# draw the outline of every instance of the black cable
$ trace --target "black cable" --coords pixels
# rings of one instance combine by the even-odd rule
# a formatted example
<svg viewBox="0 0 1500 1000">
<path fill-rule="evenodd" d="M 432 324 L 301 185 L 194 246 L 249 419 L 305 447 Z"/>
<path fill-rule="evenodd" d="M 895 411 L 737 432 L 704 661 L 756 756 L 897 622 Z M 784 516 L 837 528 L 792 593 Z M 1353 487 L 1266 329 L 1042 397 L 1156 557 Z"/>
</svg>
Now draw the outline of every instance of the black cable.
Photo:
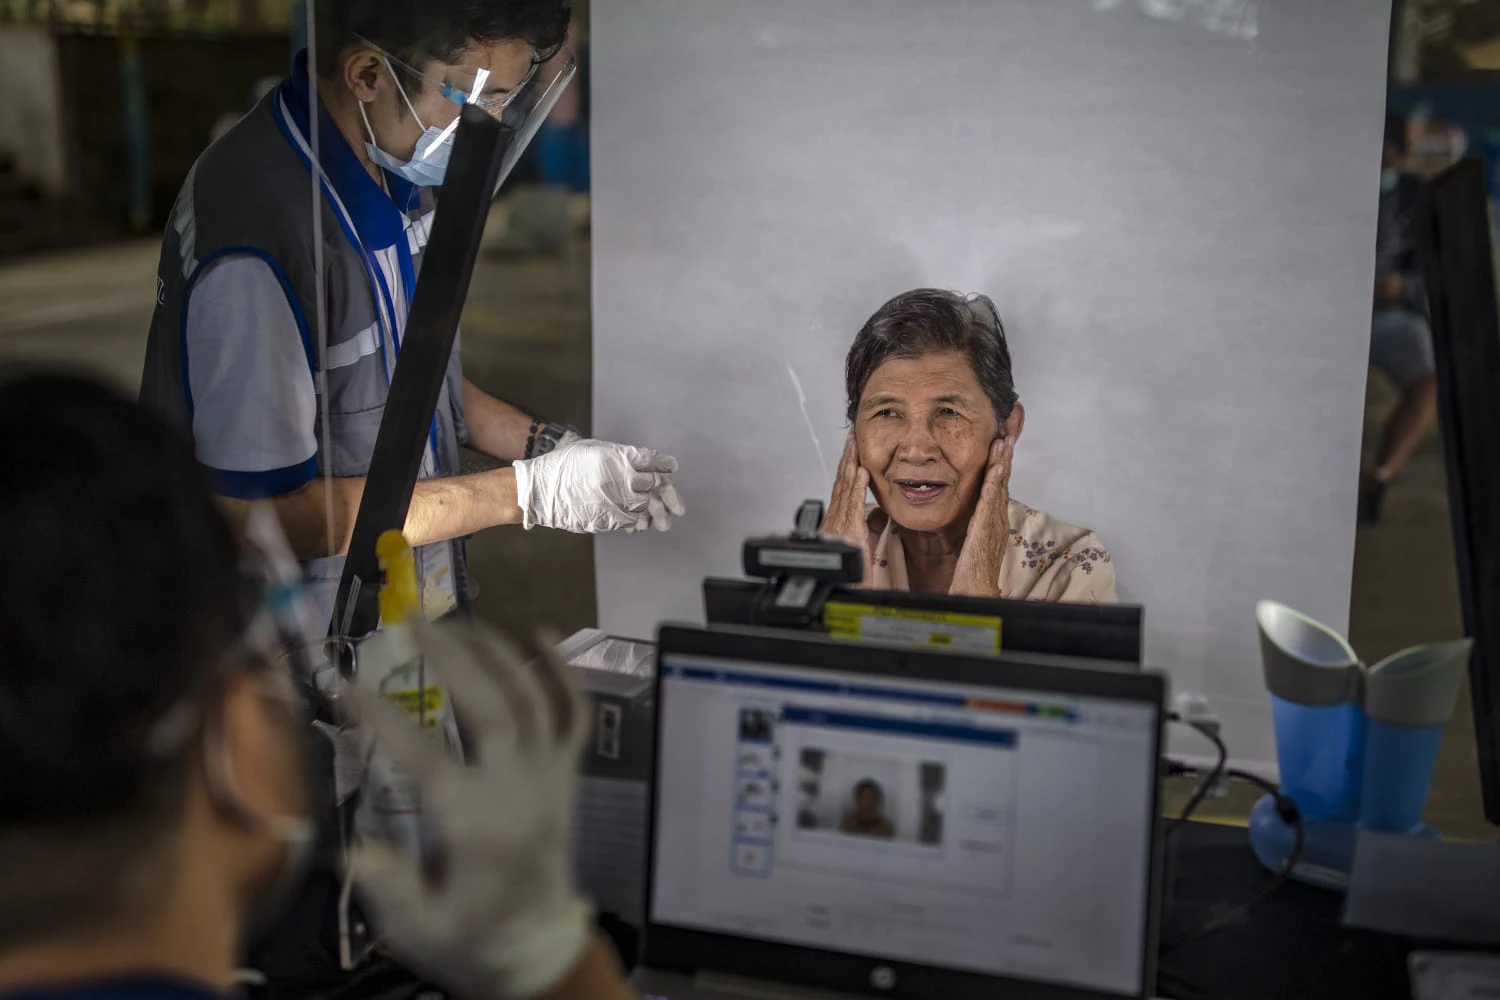
<svg viewBox="0 0 1500 1000">
<path fill-rule="evenodd" d="M 1273 796 L 1278 816 L 1293 829 L 1293 845 L 1279 870 L 1265 887 L 1245 901 L 1174 940 L 1164 944 L 1160 950 L 1164 954 L 1201 939 L 1234 923 L 1277 891 L 1287 882 L 1299 861 L 1304 845 L 1305 832 L 1302 816 L 1294 801 L 1283 794 L 1276 785 L 1257 775 L 1237 769 L 1229 768 L 1225 772 L 1229 777 L 1255 785 Z"/>
<path fill-rule="evenodd" d="M 1227 747 L 1219 734 L 1201 722 L 1183 719 L 1179 713 L 1171 712 L 1168 716 L 1169 720 L 1190 726 L 1213 743 L 1217 753 L 1217 760 L 1213 769 L 1207 776 L 1202 778 L 1179 815 L 1171 821 L 1168 830 L 1169 834 L 1173 833 L 1191 817 L 1223 775 L 1227 766 L 1228 754 Z"/>
</svg>

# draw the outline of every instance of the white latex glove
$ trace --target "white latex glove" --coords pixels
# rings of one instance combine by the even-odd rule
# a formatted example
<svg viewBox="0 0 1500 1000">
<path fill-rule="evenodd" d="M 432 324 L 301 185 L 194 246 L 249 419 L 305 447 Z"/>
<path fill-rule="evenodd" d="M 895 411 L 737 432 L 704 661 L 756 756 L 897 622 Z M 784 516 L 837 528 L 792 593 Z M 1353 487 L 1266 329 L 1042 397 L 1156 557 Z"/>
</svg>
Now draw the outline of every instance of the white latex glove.
<svg viewBox="0 0 1500 1000">
<path fill-rule="evenodd" d="M 592 912 L 572 886 L 570 852 L 575 787 L 579 757 L 590 727 L 591 710 L 568 668 L 550 652 L 531 664 L 495 632 L 473 623 L 416 625 L 428 666 L 446 683 L 469 728 L 465 732 L 474 761 L 469 768 L 453 761 L 437 742 L 424 738 L 409 720 L 379 698 L 353 691 L 362 721 L 383 749 L 417 782 L 431 866 L 382 842 L 366 842 L 353 850 L 352 876 L 381 939 L 404 961 L 459 997 L 526 1000 L 551 988 L 578 962 L 592 937 Z"/>
<path fill-rule="evenodd" d="M 581 439 L 534 459 L 514 462 L 518 500 L 527 530 L 539 525 L 580 533 L 645 530 L 648 526 L 667 531 L 673 517 L 681 517 L 686 511 L 671 479 L 678 466 L 675 459 L 650 450 L 590 439 Z"/>
</svg>

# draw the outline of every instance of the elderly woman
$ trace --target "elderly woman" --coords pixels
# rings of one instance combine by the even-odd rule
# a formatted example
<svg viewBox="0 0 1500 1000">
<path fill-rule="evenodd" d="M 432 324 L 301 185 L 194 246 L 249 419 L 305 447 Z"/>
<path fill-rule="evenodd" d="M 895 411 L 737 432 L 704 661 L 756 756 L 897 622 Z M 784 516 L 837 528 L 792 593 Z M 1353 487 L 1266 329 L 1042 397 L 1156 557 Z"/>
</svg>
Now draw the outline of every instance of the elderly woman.
<svg viewBox="0 0 1500 1000">
<path fill-rule="evenodd" d="M 859 545 L 866 553 L 866 585 L 871 588 L 1080 603 L 1115 603 L 1115 572 L 1108 553 L 1093 532 L 1062 522 L 1011 499 L 1008 489 L 1013 457 L 1026 417 L 1014 386 L 1010 356 L 999 315 L 988 297 L 920 288 L 897 296 L 879 309 L 857 334 L 846 361 L 847 414 L 852 426 L 823 530 Z M 865 505 L 873 489 L 875 506 Z"/>
</svg>

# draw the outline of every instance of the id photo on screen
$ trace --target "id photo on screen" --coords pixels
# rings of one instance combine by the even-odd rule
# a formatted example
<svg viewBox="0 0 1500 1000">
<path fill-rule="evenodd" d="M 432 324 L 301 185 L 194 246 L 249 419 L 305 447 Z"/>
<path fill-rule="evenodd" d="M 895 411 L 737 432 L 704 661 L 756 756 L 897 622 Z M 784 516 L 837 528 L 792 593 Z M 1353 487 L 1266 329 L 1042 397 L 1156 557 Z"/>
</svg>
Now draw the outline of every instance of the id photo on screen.
<svg viewBox="0 0 1500 1000">
<path fill-rule="evenodd" d="M 897 757 L 838 752 L 811 746 L 802 748 L 799 764 L 799 805 L 796 824 L 799 830 L 934 847 L 941 846 L 943 834 L 942 796 L 946 783 L 946 768 L 942 763 Z"/>
</svg>

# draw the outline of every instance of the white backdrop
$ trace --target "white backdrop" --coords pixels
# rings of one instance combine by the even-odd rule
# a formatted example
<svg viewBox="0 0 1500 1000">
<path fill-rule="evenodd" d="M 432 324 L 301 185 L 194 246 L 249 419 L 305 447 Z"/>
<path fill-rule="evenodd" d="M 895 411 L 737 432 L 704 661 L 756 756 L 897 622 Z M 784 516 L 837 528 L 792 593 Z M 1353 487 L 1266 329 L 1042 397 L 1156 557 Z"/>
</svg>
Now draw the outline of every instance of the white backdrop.
<svg viewBox="0 0 1500 1000">
<path fill-rule="evenodd" d="M 1278 598 L 1340 629 L 1347 623 L 1383 113 L 1388 3 L 1356 0 L 611 0 L 593 7 L 594 433 L 675 453 L 689 516 L 665 536 L 601 537 L 596 546 L 601 627 L 644 637 L 663 619 L 701 620 L 701 577 L 738 574 L 742 538 L 789 527 L 801 499 L 827 496 L 844 435 L 842 359 L 861 322 L 892 294 L 926 284 L 991 294 L 1005 319 L 1028 423 L 1016 455 L 1015 497 L 1099 533 L 1114 555 L 1122 600 L 1146 605 L 1148 662 L 1170 669 L 1176 689 L 1208 693 L 1238 760 L 1274 759 L 1252 614 L 1257 598 Z"/>
</svg>

